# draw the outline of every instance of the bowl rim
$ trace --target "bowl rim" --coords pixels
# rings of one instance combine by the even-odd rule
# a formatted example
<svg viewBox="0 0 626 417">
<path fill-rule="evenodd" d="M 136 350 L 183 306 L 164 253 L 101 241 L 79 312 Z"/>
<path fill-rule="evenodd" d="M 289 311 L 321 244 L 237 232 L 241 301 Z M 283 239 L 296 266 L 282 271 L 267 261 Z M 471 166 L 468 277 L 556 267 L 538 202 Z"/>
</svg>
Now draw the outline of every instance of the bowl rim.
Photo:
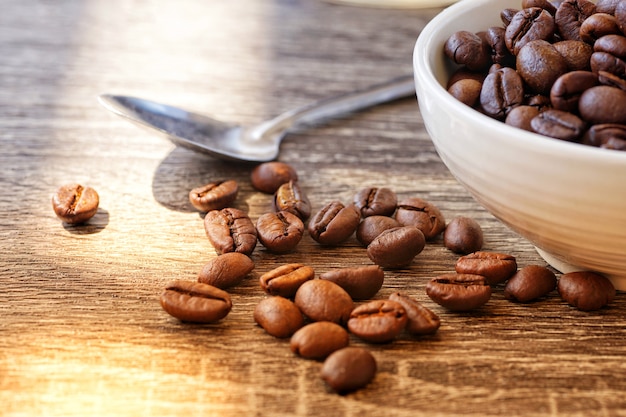
<svg viewBox="0 0 626 417">
<path fill-rule="evenodd" d="M 456 114 L 464 119 L 475 119 L 481 122 L 489 130 L 498 133 L 494 139 L 505 144 L 523 140 L 524 144 L 532 147 L 537 151 L 542 150 L 547 153 L 554 153 L 565 157 L 579 160 L 583 159 L 604 164 L 626 164 L 626 151 L 611 150 L 548 137 L 511 126 L 485 115 L 457 100 L 439 83 L 432 69 L 431 62 L 434 56 L 439 53 L 443 54 L 443 47 L 437 40 L 437 35 L 442 31 L 449 30 L 449 21 L 464 15 L 469 11 L 484 7 L 493 3 L 499 4 L 501 0 L 462 0 L 443 10 L 430 21 L 421 32 L 416 41 L 413 53 L 413 64 L 417 94 L 423 93 L 419 89 L 428 89 L 428 93 L 433 95 L 436 100 L 441 101 L 450 110 L 450 114 Z"/>
</svg>

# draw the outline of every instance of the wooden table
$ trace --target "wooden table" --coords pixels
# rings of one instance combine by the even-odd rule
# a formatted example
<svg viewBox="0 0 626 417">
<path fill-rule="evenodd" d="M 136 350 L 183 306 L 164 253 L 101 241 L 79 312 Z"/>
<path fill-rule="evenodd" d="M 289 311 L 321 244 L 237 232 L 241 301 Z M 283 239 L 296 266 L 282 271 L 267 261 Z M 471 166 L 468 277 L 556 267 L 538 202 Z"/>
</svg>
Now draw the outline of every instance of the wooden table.
<svg viewBox="0 0 626 417">
<path fill-rule="evenodd" d="M 625 301 L 621 294 L 610 307 L 588 314 L 570 308 L 555 294 L 527 306 L 506 301 L 499 286 L 487 306 L 473 313 L 449 313 L 433 303 L 424 292 L 425 281 L 437 274 L 452 271 L 456 256 L 444 248 L 441 239 L 431 242 L 407 269 L 387 271 L 378 299 L 400 289 L 439 313 L 443 324 L 436 335 L 422 338 L 403 336 L 388 345 L 369 345 L 352 337 L 351 344 L 372 350 L 380 370 L 367 388 L 342 397 L 331 392 L 319 377 L 320 362 L 301 359 L 290 352 L 287 340 L 274 339 L 253 323 L 252 310 L 264 296 L 258 284 L 258 275 L 286 262 L 304 262 L 320 273 L 333 268 L 370 264 L 363 247 L 354 238 L 337 248 L 322 248 L 307 235 L 293 254 L 273 255 L 259 245 L 252 256 L 257 266 L 249 279 L 231 291 L 234 307 L 230 315 L 216 325 L 184 325 L 164 313 L 157 301 L 165 283 L 173 279 L 195 280 L 200 267 L 217 255 L 204 234 L 201 214 L 192 209 L 186 197 L 189 189 L 215 179 L 236 179 L 242 188 L 234 206 L 247 211 L 253 220 L 271 208 L 271 197 L 253 190 L 248 179 L 253 165 L 221 161 L 181 149 L 106 112 L 95 99 L 102 92 L 137 95 L 204 112 L 222 120 L 252 123 L 314 100 L 411 72 L 412 47 L 421 29 L 439 10 L 390 10 L 342 6 L 318 0 L 244 0 L 222 1 L 26 0 L 3 3 L 0 22 L 0 277 L 3 287 L 0 312 L 0 416 L 417 416 L 557 416 L 626 415 Z M 295 166 L 315 210 L 334 198 L 348 203 L 363 186 L 390 187 L 401 197 L 418 196 L 437 204 L 448 220 L 459 214 L 475 218 L 485 230 L 485 249 L 512 253 L 520 265 L 545 264 L 529 243 L 509 230 L 479 206 L 445 169 L 427 135 L 415 100 L 407 99 L 294 132 L 285 139 L 279 159 Z M 58 186 L 72 181 L 92 186 L 101 194 L 100 211 L 86 226 L 72 227 L 62 224 L 53 213 L 49 198 Z"/>
</svg>

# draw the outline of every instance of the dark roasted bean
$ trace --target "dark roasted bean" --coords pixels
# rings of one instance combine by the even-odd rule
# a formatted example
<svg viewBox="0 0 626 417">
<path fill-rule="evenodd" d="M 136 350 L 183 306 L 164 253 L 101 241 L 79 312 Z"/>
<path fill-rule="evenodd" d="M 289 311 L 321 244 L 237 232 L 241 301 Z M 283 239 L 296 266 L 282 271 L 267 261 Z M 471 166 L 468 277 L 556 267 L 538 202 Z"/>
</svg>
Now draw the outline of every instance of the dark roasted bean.
<svg viewBox="0 0 626 417">
<path fill-rule="evenodd" d="M 537 265 L 528 265 L 516 272 L 508 281 L 505 287 L 504 292 L 505 298 L 524 303 L 532 301 L 544 296 L 555 289 L 557 284 L 557 280 L 555 275 L 552 271 L 545 267 Z"/>
<path fill-rule="evenodd" d="M 470 71 L 481 71 L 487 68 L 492 64 L 488 44 L 476 34 L 466 31 L 458 31 L 448 38 L 444 46 L 444 53 L 457 64 L 466 66 Z"/>
<path fill-rule="evenodd" d="M 300 286 L 305 282 L 314 278 L 315 274 L 313 268 L 297 263 L 293 263 L 280 266 L 260 276 L 260 284 L 262 289 L 268 294 L 282 296 L 288 298 L 292 298 Z"/>
<path fill-rule="evenodd" d="M 332 353 L 349 345 L 349 334 L 345 329 L 336 323 L 325 321 L 320 321 L 307 324 L 295 332 L 291 338 L 290 343 L 290 348 L 292 352 L 304 358 L 317 359 L 324 359 Z"/>
<path fill-rule="evenodd" d="M 160 304 L 165 311 L 172 316 L 182 321 L 188 322 L 205 323 L 209 323 L 217 321 L 225 317 L 230 311 L 232 307 L 232 303 L 229 294 L 222 290 L 207 284 L 196 282 L 178 280 L 168 284 L 165 289 L 160 298 Z"/>
<path fill-rule="evenodd" d="M 585 91 L 581 96 L 579 102 L 579 111 L 582 118 L 587 122 L 591 124 L 603 124 L 607 123 L 620 124 L 626 124 L 626 112 L 622 110 L 626 108 L 626 91 L 614 87 L 604 86 L 596 86 Z"/>
<path fill-rule="evenodd" d="M 401 224 L 405 226 L 414 226 L 421 230 L 426 240 L 430 240 L 436 237 L 444 230 L 446 225 L 444 216 L 438 208 L 434 204 L 422 199 L 413 197 L 405 199 L 399 202 L 397 210 L 394 218 Z"/>
<path fill-rule="evenodd" d="M 298 216 L 301 220 L 305 221 L 310 217 L 311 211 L 311 206 L 308 198 L 297 182 L 292 180 L 281 185 L 275 193 L 274 196 L 274 207 L 276 211 L 286 211 Z"/>
<path fill-rule="evenodd" d="M 359 242 L 365 246 L 367 246 L 381 233 L 385 230 L 402 226 L 399 222 L 393 218 L 385 216 L 379 216 L 375 215 L 364 218 L 360 223 L 356 231 L 356 237 Z"/>
<path fill-rule="evenodd" d="M 367 255 L 374 263 L 384 268 L 401 268 L 409 265 L 418 254 L 421 253 L 425 246 L 425 238 L 423 234 L 417 227 L 411 226 L 403 226 L 386 230 L 379 234 L 367 247 Z"/>
<path fill-rule="evenodd" d="M 255 167 L 251 173 L 251 183 L 254 188 L 265 193 L 272 194 L 276 192 L 281 185 L 292 180 L 296 181 L 298 177 L 296 170 L 290 165 L 283 162 L 275 161 L 263 163 Z"/>
<path fill-rule="evenodd" d="M 440 319 L 436 314 L 416 300 L 404 294 L 397 292 L 390 295 L 389 299 L 402 305 L 406 312 L 408 321 L 405 328 L 407 332 L 416 335 L 427 335 L 435 333 L 440 326 Z"/>
<path fill-rule="evenodd" d="M 466 254 L 478 251 L 483 247 L 483 232 L 478 222 L 471 218 L 463 216 L 460 216 L 453 219 L 446 227 L 443 238 L 445 247 L 456 253 Z"/>
<path fill-rule="evenodd" d="M 483 251 L 479 251 L 474 253 L 463 256 L 458 259 L 455 265 L 456 272 L 460 274 L 468 274 L 484 276 L 489 284 L 493 285 L 504 282 L 512 276 L 517 270 L 517 263 L 514 256 L 507 254 Z"/>
<path fill-rule="evenodd" d="M 340 201 L 333 201 L 326 205 L 311 218 L 308 225 L 308 229 L 309 233 L 314 240 L 323 245 L 337 245 L 348 239 L 355 231 L 360 221 L 360 214 L 354 205 L 344 206 Z"/>
<path fill-rule="evenodd" d="M 523 103 L 524 97 L 524 91 L 522 79 L 518 73 L 511 68 L 504 67 L 489 74 L 485 79 L 483 83 L 480 95 L 480 103 L 485 112 L 492 117 L 499 119 L 504 119 L 509 111 L 513 108 Z"/>
<path fill-rule="evenodd" d="M 261 326 L 267 333 L 278 338 L 288 338 L 304 325 L 304 319 L 300 310 L 291 300 L 278 296 L 273 296 L 262 299 L 256 306 L 253 314 L 255 322 Z"/>
<path fill-rule="evenodd" d="M 533 131 L 531 125 L 531 120 L 541 112 L 537 106 L 522 105 L 514 108 L 510 110 L 505 119 L 505 123 L 512 126 L 529 131 Z"/>
<path fill-rule="evenodd" d="M 517 56 L 522 47 L 532 41 L 538 40 L 542 40 L 546 41 L 551 39 L 553 35 L 555 22 L 553 16 L 547 11 L 538 7 L 531 7 L 533 8 L 522 9 L 514 15 L 510 23 L 506 28 L 505 35 L 506 47 L 515 55 Z"/>
<path fill-rule="evenodd" d="M 238 252 L 230 252 L 217 256 L 204 265 L 198 276 L 198 281 L 221 289 L 225 289 L 239 284 L 255 267 L 254 262 L 247 256 Z"/>
<path fill-rule="evenodd" d="M 562 39 L 581 40 L 580 33 L 581 23 L 595 12 L 595 4 L 587 0 L 564 0 L 559 6 L 555 15 L 555 25 Z"/>
<path fill-rule="evenodd" d="M 445 274 L 434 278 L 429 281 L 426 286 L 426 293 L 436 303 L 452 311 L 466 311 L 475 309 L 480 307 L 487 303 L 491 296 L 491 289 L 484 276 L 464 274 Z"/>
<path fill-rule="evenodd" d="M 291 251 L 296 247 L 302 238 L 304 233 L 304 225 L 302 221 L 298 216 L 286 211 L 281 211 L 273 213 L 267 213 L 260 216 L 257 220 L 256 227 L 258 238 L 262 245 L 270 251 L 276 253 L 283 253 Z"/>
<path fill-rule="evenodd" d="M 342 288 L 338 285 L 328 280 L 314 279 L 305 282 L 299 287 L 295 295 L 295 303 L 306 316 L 312 321 L 329 321 L 344 325 L 347 321 L 353 308 L 353 301 L 349 294 Z"/>
<path fill-rule="evenodd" d="M 521 48 L 516 56 L 516 64 L 517 72 L 521 77 L 530 90 L 536 93 L 548 95 L 552 86 L 556 79 L 568 71 L 568 65 L 564 57 L 555 49 L 553 45 L 543 40 L 537 40 L 526 43 L 528 44 Z"/>
<path fill-rule="evenodd" d="M 585 134 L 582 142 L 588 145 L 610 149 L 621 150 L 626 150 L 626 125 L 614 124 L 598 124 L 591 127 Z"/>
<path fill-rule="evenodd" d="M 611 281 L 602 275 L 593 272 L 582 271 L 562 274 L 558 281 L 558 290 L 560 295 L 564 301 L 582 311 L 588 311 L 597 310 L 609 304 L 613 301 L 616 291 Z"/>
<path fill-rule="evenodd" d="M 550 91 L 550 97 L 552 104 L 555 109 L 577 114 L 579 101 L 580 97 L 584 91 L 598 84 L 598 75 L 589 71 L 572 71 L 564 74 L 555 81 Z"/>
<path fill-rule="evenodd" d="M 408 319 L 405 311 L 401 304 L 391 300 L 374 300 L 364 304 L 360 305 L 353 310 L 347 324 L 349 331 L 353 334 L 366 341 L 376 343 L 384 343 L 392 341 L 405 327 Z"/>
<path fill-rule="evenodd" d="M 395 212 L 397 203 L 397 197 L 395 192 L 388 188 L 367 187 L 359 191 L 354 197 L 354 205 L 359 210 L 362 217 L 366 217 L 376 215 L 390 216 Z"/>
<path fill-rule="evenodd" d="M 586 128 L 586 123 L 574 114 L 556 109 L 552 109 L 539 113 L 536 117 L 531 120 L 531 126 L 534 131 L 545 136 L 568 141 L 576 141 L 580 139 Z"/>
<path fill-rule="evenodd" d="M 257 233 L 254 225 L 246 213 L 238 209 L 232 208 L 227 208 L 220 210 L 213 210 L 207 213 L 204 220 L 204 226 L 206 235 L 218 254 L 233 252 L 239 252 L 248 255 L 250 255 L 256 246 L 257 240 Z"/>
<path fill-rule="evenodd" d="M 377 371 L 377 364 L 375 359 L 371 353 L 365 349 L 360 347 L 346 347 L 334 352 L 326 358 L 321 369 L 321 377 L 334 391 L 343 394 L 363 388 L 373 380 Z"/>
<path fill-rule="evenodd" d="M 218 181 L 207 184 L 203 186 L 192 189 L 189 194 L 189 201 L 197 210 L 205 212 L 213 210 L 220 210 L 229 206 L 235 201 L 238 193 L 238 183 L 234 180 L 228 180 L 224 181 Z"/>
</svg>

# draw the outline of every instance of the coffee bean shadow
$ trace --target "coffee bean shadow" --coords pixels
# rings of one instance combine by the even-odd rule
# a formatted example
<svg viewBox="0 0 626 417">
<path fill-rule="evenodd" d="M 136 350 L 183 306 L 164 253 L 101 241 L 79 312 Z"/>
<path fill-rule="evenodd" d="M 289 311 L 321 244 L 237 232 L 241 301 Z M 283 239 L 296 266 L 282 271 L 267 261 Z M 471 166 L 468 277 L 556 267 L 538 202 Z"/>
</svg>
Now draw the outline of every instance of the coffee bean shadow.
<svg viewBox="0 0 626 417">
<path fill-rule="evenodd" d="M 180 147 L 173 149 L 159 165 L 154 174 L 152 182 L 152 190 L 153 196 L 157 202 L 168 209 L 183 212 L 198 212 L 189 201 L 188 195 L 192 189 L 217 180 L 236 179 L 240 185 L 249 180 L 250 173 L 255 164 L 233 161 L 226 161 Z M 199 213 L 202 217 L 205 213 Z"/>
<path fill-rule="evenodd" d="M 81 235 L 93 234 L 101 232 L 105 229 L 109 222 L 109 212 L 102 208 L 98 208 L 97 213 L 90 219 L 86 223 L 74 224 L 62 223 L 65 230 L 72 234 Z"/>
</svg>

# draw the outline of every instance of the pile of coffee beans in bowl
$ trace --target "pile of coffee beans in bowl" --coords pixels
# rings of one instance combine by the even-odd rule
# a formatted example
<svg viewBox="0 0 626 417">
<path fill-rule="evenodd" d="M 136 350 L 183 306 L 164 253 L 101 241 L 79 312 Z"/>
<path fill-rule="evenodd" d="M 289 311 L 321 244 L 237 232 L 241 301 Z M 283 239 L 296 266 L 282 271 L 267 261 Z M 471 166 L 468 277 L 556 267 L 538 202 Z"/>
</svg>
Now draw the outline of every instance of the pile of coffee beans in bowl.
<svg viewBox="0 0 626 417">
<path fill-rule="evenodd" d="M 449 37 L 444 46 L 444 54 L 459 67 L 448 80 L 447 89 L 456 98 L 486 115 L 510 125 L 552 138 L 615 150 L 626 150 L 626 0 L 522 0 L 519 9 L 503 9 L 500 14 L 502 25 L 485 28 L 482 32 L 457 31 Z"/>
</svg>

